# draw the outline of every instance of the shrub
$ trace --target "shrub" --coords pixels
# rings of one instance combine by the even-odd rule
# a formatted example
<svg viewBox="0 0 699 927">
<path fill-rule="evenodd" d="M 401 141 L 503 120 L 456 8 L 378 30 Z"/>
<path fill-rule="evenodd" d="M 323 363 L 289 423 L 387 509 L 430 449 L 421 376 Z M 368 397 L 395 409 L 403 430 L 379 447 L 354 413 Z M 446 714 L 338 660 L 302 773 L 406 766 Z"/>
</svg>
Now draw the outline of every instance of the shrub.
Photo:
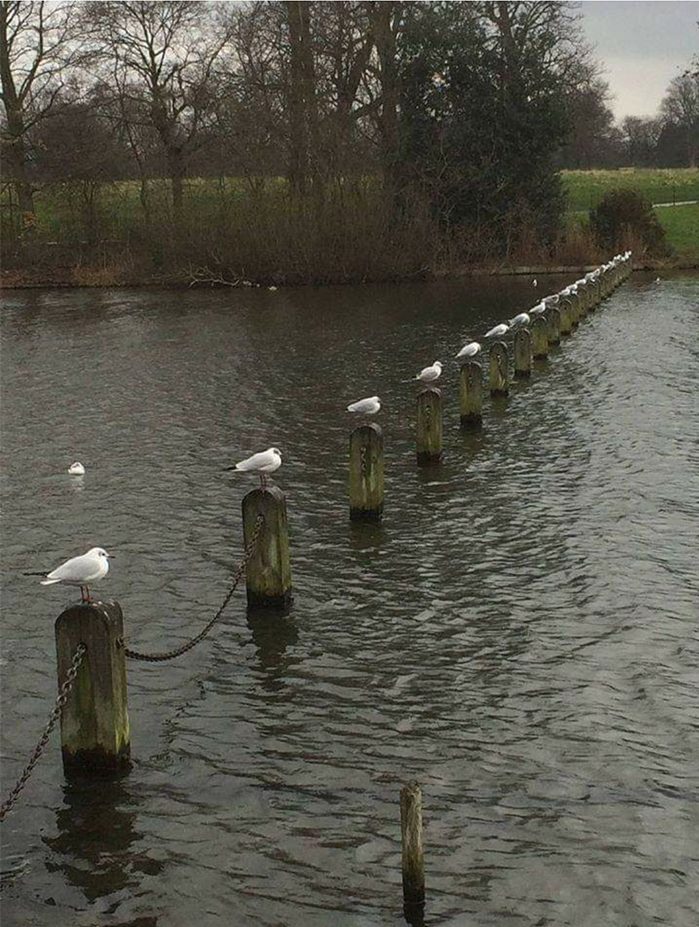
<svg viewBox="0 0 699 927">
<path fill-rule="evenodd" d="M 667 256 L 671 251 L 665 239 L 665 231 L 654 213 L 651 203 L 642 195 L 632 189 L 617 189 L 607 193 L 595 208 L 590 211 L 590 225 L 597 243 L 604 251 L 621 250 L 630 246 L 641 247 L 648 254 L 659 256 Z"/>
</svg>

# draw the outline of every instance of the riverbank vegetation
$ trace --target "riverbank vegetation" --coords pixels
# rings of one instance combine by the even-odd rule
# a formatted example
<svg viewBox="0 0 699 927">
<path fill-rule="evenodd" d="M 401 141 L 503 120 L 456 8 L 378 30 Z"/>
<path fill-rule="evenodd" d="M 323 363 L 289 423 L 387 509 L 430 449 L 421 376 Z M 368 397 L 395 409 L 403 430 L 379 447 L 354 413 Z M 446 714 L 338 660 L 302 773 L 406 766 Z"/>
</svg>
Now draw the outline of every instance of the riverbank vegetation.
<svg viewBox="0 0 699 927">
<path fill-rule="evenodd" d="M 5 282 L 137 283 L 321 283 L 403 278 L 467 268 L 594 263 L 601 258 L 585 221 L 567 222 L 567 214 L 592 206 L 604 192 L 598 171 L 588 192 L 576 174 L 559 172 L 574 148 L 578 124 L 593 96 L 603 106 L 606 91 L 570 4 L 526 2 L 427 3 L 373 2 L 303 3 L 4 3 L 0 3 L 0 72 L 2 76 L 4 180 L 2 195 L 3 271 Z M 673 132 L 682 134 L 687 159 L 696 157 L 693 129 L 680 110 L 667 108 Z M 668 197 L 693 198 L 699 184 L 676 169 Z"/>
</svg>

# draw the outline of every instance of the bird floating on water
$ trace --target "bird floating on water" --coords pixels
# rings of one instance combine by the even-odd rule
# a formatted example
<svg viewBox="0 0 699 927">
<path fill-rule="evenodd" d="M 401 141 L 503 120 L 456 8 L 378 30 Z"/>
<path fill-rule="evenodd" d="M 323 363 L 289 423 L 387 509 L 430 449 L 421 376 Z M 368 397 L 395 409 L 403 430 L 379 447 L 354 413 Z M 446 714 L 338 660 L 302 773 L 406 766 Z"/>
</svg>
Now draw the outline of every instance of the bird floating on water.
<svg viewBox="0 0 699 927">
<path fill-rule="evenodd" d="M 77 461 L 72 463 L 68 469 L 68 473 L 71 475 L 81 476 L 85 474 L 85 467 L 81 462 Z"/>
<path fill-rule="evenodd" d="M 432 365 L 422 369 L 416 376 L 414 379 L 425 385 L 428 385 L 437 381 L 442 373 L 442 363 L 439 361 L 435 361 Z"/>
<path fill-rule="evenodd" d="M 509 325 L 510 329 L 517 327 L 526 325 L 530 323 L 530 316 L 525 312 L 517 314 L 514 318 L 510 320 Z"/>
<path fill-rule="evenodd" d="M 476 356 L 481 350 L 481 344 L 475 341 L 472 341 L 465 344 L 457 354 L 456 359 L 468 358 Z"/>
<path fill-rule="evenodd" d="M 379 412 L 381 407 L 380 398 L 377 396 L 370 397 L 359 400 L 347 406 L 347 412 L 358 414 L 373 415 Z"/>
<path fill-rule="evenodd" d="M 277 447 L 271 447 L 262 452 L 259 452 L 227 469 L 238 472 L 257 473 L 260 477 L 262 491 L 267 489 L 266 480 L 266 474 L 274 472 L 282 465 L 282 453 Z"/>
<path fill-rule="evenodd" d="M 532 285 L 535 289 L 538 285 L 538 282 L 536 278 L 534 278 L 532 282 Z"/>
<path fill-rule="evenodd" d="M 110 555 L 102 547 L 95 547 L 88 550 L 85 554 L 71 558 L 46 575 L 40 584 L 47 585 L 61 583 L 80 587 L 82 603 L 89 603 L 93 601 L 90 596 L 88 585 L 105 577 L 109 570 L 109 561 Z"/>
<path fill-rule="evenodd" d="M 510 327 L 507 323 L 500 323 L 488 331 L 484 336 L 484 338 L 498 337 L 506 334 Z"/>
</svg>

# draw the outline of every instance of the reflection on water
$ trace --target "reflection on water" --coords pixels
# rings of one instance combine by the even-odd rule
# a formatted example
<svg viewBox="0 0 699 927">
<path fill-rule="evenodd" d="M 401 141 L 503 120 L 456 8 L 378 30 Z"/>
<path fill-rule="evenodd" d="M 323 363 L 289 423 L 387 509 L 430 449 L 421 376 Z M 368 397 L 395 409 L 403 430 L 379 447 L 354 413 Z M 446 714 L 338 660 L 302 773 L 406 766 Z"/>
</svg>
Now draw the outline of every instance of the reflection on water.
<svg viewBox="0 0 699 927">
<path fill-rule="evenodd" d="M 98 544 L 118 554 L 103 590 L 122 604 L 129 639 L 138 650 L 168 650 L 200 630 L 222 601 L 241 551 L 240 501 L 255 481 L 221 474 L 226 465 L 272 443 L 285 451 L 278 481 L 287 494 L 295 604 L 285 619 L 246 614 L 244 595 L 236 596 L 209 639 L 168 665 L 128 665 L 134 768 L 117 783 L 63 783 L 56 742 L 38 767 L 4 830 L 3 914 L 9 923 L 56 927 L 186 927 L 222 923 L 299 927 L 375 927 L 401 924 L 399 790 L 410 779 L 423 783 L 428 925 L 697 925 L 699 914 L 693 870 L 699 857 L 696 516 L 699 508 L 699 281 L 689 275 L 655 285 L 636 275 L 501 400 L 485 396 L 482 430 L 459 428 L 457 364 L 447 362 L 464 340 L 532 303 L 528 281 L 486 279 L 410 286 L 260 292 L 42 291 L 9 295 L 2 318 L 3 668 L 3 783 L 11 781 L 35 743 L 56 692 L 52 621 L 72 594 L 22 576 Z M 347 500 L 348 401 L 381 394 L 386 457 L 386 511 L 381 525 L 349 524 Z M 413 428 L 415 395 L 405 378 L 440 356 L 445 363 L 444 457 L 438 467 L 416 467 Z M 80 486 L 64 472 L 75 458 L 88 468 Z"/>
</svg>

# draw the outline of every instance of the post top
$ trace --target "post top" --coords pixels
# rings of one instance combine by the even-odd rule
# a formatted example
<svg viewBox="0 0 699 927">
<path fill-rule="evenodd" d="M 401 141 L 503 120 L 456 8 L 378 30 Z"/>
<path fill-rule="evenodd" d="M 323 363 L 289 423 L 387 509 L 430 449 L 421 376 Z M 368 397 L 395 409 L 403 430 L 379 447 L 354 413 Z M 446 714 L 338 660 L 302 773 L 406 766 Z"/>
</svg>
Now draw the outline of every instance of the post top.
<svg viewBox="0 0 699 927">
<path fill-rule="evenodd" d="M 372 422 L 373 423 L 366 423 L 359 425 L 352 430 L 351 434 L 359 434 L 365 432 L 370 432 L 375 434 L 380 437 L 382 436 L 382 431 L 381 427 L 377 424 Z"/>
</svg>

